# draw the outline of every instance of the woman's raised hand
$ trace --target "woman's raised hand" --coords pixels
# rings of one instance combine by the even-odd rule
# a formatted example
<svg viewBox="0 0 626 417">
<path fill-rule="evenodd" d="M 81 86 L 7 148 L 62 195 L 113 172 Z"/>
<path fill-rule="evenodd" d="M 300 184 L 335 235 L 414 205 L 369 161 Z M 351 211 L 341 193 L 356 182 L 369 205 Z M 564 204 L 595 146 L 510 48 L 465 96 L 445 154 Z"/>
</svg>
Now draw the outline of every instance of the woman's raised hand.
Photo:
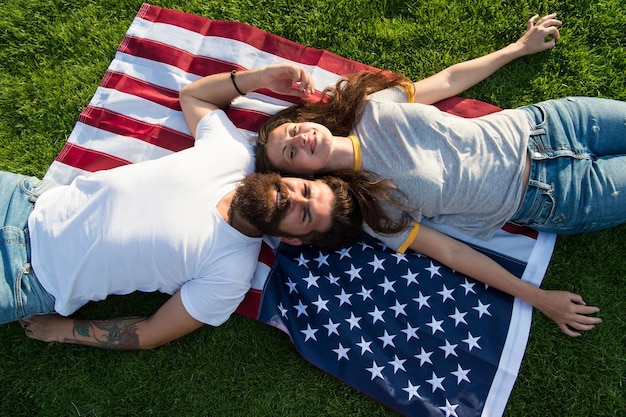
<svg viewBox="0 0 626 417">
<path fill-rule="evenodd" d="M 534 54 L 551 48 L 555 46 L 557 40 L 560 36 L 558 27 L 562 25 L 562 22 L 556 18 L 556 14 L 549 14 L 536 21 L 539 15 L 535 15 L 528 20 L 527 25 L 527 29 L 525 33 L 516 43 L 522 47 L 522 51 L 526 55 Z"/>
</svg>

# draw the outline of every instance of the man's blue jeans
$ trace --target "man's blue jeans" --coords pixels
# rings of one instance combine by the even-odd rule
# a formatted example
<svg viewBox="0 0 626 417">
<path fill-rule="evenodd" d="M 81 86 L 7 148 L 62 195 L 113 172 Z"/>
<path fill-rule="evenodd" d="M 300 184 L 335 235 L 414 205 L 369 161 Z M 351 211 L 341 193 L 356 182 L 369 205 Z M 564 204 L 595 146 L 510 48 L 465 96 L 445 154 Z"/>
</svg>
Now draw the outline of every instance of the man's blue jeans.
<svg viewBox="0 0 626 417">
<path fill-rule="evenodd" d="M 573 97 L 559 100 L 552 100 L 521 108 L 528 114 L 533 130 L 527 149 L 532 160 L 530 178 L 522 203 L 511 221 L 542 231 L 558 233 L 577 233 L 604 229 L 626 222 L 626 103 L 607 99 Z"/>
<path fill-rule="evenodd" d="M 56 185 L 54 183 L 20 175 L 0 172 L 0 260 L 3 267 L 0 279 L 0 323 L 6 323 L 37 314 L 50 313 L 54 311 L 54 297 L 47 293 L 41 286 L 30 266 L 30 241 L 28 231 L 28 218 L 40 193 Z"/>
</svg>

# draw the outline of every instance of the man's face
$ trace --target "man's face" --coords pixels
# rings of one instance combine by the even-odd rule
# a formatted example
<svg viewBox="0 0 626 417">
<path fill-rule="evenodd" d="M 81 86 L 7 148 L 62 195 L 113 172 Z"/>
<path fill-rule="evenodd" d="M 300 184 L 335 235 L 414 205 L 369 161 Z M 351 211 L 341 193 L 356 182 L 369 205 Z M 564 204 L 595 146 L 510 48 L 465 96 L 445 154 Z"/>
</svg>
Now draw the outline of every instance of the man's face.
<svg viewBox="0 0 626 417">
<path fill-rule="evenodd" d="M 335 201 L 334 193 L 327 184 L 319 180 L 313 181 L 300 178 L 290 177 L 282 178 L 276 174 L 253 174 L 245 179 L 239 188 L 233 203 L 243 216 L 264 232 L 280 236 L 290 236 L 301 237 L 313 232 L 325 233 L 331 229 L 333 209 Z"/>
</svg>

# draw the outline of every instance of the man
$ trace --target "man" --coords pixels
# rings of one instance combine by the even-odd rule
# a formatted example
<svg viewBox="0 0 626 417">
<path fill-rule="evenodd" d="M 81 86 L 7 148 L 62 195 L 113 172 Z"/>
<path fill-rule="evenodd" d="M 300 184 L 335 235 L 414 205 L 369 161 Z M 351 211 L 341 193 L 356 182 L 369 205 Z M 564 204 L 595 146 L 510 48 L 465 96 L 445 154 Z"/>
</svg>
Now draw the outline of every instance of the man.
<svg viewBox="0 0 626 417">
<path fill-rule="evenodd" d="M 4 217 L 2 258 L 6 277 L 0 284 L 0 322 L 19 321 L 28 337 L 41 340 L 82 344 L 111 349 L 147 349 L 157 347 L 193 331 L 204 324 L 220 325 L 232 314 L 248 290 L 257 261 L 262 231 L 248 221 L 262 215 L 277 233 L 292 238 L 322 235 L 334 227 L 330 214 L 336 203 L 334 193 L 325 182 L 295 178 L 264 181 L 264 174 L 243 178 L 254 170 L 253 152 L 249 144 L 220 109 L 238 95 L 266 86 L 278 93 L 305 96 L 314 90 L 308 73 L 290 64 L 281 64 L 236 74 L 217 74 L 200 79 L 182 89 L 180 99 L 184 115 L 196 142 L 194 147 L 162 158 L 78 177 L 69 185 L 56 185 L 12 174 L 0 174 L 0 215 Z M 87 302 L 102 299 L 111 294 L 126 294 L 135 291 L 160 291 L 173 295 L 152 317 L 129 317 L 106 320 L 75 320 L 67 317 Z"/>
</svg>

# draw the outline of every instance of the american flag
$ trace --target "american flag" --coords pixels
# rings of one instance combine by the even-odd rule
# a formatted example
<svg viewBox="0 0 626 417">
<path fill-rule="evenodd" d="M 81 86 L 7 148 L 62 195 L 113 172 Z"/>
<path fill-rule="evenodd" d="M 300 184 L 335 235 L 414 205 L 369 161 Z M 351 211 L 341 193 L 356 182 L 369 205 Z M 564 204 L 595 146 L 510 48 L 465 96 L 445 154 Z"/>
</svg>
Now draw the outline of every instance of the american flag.
<svg viewBox="0 0 626 417">
<path fill-rule="evenodd" d="M 361 242 L 334 253 L 325 253 L 311 247 L 281 246 L 276 255 L 277 261 L 269 276 L 259 318 L 288 332 L 300 353 L 318 367 L 349 382 L 353 386 L 406 415 L 427 416 L 457 416 L 480 415 L 499 368 L 513 310 L 513 298 L 470 279 L 416 253 L 398 254 L 387 249 L 377 240 L 365 234 Z M 496 254 L 495 259 L 510 270 L 518 273 L 523 272 L 524 265 Z"/>
<path fill-rule="evenodd" d="M 312 248 L 278 245 L 275 238 L 265 237 L 251 290 L 237 312 L 281 329 L 290 335 L 295 346 L 307 360 L 357 389 L 405 415 L 434 416 L 501 415 L 517 375 L 528 336 L 531 310 L 528 305 L 484 286 L 417 254 L 397 255 L 366 234 L 362 241 L 338 252 L 322 253 Z M 241 23 L 212 20 L 143 3 L 93 97 L 78 120 L 67 142 L 45 177 L 65 184 L 80 174 L 160 157 L 194 145 L 178 103 L 178 92 L 186 84 L 211 73 L 253 68 L 284 60 L 295 62 L 310 70 L 319 89 L 335 83 L 341 75 L 371 67 L 324 51 L 307 47 Z M 491 242 L 475 242 L 450 229 L 442 230 L 475 245 L 521 278 L 539 286 L 547 267 L 554 244 L 554 236 L 506 227 Z M 293 98 L 283 97 L 261 90 L 236 99 L 226 113 L 252 142 L 256 128 L 270 115 L 292 103 Z M 437 104 L 442 109 L 468 118 L 499 110 L 495 106 L 469 99 L 453 98 Z"/>
</svg>

